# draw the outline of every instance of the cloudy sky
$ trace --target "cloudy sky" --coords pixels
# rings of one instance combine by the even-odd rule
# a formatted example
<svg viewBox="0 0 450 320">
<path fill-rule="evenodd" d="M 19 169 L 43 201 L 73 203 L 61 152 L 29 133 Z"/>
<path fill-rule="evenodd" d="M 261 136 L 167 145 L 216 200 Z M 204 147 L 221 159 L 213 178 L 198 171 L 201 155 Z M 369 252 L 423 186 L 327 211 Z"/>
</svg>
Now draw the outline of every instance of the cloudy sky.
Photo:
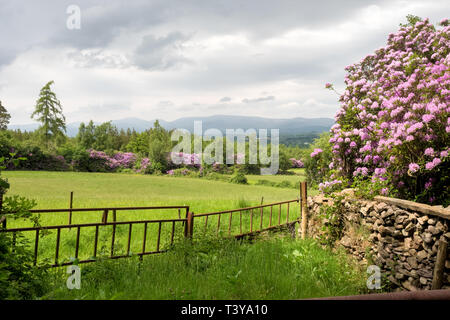
<svg viewBox="0 0 450 320">
<path fill-rule="evenodd" d="M 407 13 L 427 17 L 434 23 L 450 16 L 450 1 L 409 1 L 355 0 L 344 1 L 202 0 L 97 0 L 0 0 L 0 99 L 12 115 L 11 124 L 29 123 L 40 88 L 52 79 L 56 82 L 53 88 L 61 102 L 68 122 L 92 120 L 103 121 L 132 117 L 149 120 L 158 118 L 170 121 L 182 117 L 222 114 L 263 116 L 273 118 L 312 117 L 333 117 L 338 107 L 338 95 L 323 88 L 326 82 L 334 83 L 337 91 L 343 90 L 344 68 L 384 45 L 388 34 L 397 30 L 399 23 L 404 23 Z M 70 4 L 80 7 L 81 29 L 69 29 L 66 22 L 74 22 Z"/>
</svg>

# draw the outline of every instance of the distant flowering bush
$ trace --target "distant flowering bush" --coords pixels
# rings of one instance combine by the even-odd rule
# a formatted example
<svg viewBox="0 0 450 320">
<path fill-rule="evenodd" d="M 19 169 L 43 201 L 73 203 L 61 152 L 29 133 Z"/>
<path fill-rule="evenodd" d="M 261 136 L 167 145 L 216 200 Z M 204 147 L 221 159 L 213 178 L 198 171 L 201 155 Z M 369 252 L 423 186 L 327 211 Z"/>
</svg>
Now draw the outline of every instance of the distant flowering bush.
<svg viewBox="0 0 450 320">
<path fill-rule="evenodd" d="M 175 169 L 169 170 L 165 173 L 172 176 L 185 176 L 190 174 L 192 172 L 189 169 L 185 168 L 178 168 L 180 169 Z"/>
<path fill-rule="evenodd" d="M 89 165 L 90 171 L 113 172 L 128 169 L 134 169 L 135 172 L 140 173 L 149 173 L 148 170 L 151 165 L 149 158 L 142 158 L 138 160 L 138 156 L 133 153 L 127 152 L 125 153 L 121 152 L 117 152 L 112 155 L 109 155 L 102 151 L 97 151 L 92 149 L 88 150 L 89 154 Z"/>
<path fill-rule="evenodd" d="M 304 163 L 299 159 L 298 160 L 294 158 L 290 158 L 289 160 L 291 161 L 292 167 L 293 168 L 302 168 L 304 167 Z"/>
<path fill-rule="evenodd" d="M 447 18 L 441 22 L 442 28 L 436 29 L 428 20 L 418 21 L 409 16 L 409 25 L 402 26 L 396 34 L 389 34 L 387 46 L 379 49 L 359 62 L 346 68 L 347 74 L 345 78 L 346 90 L 340 97 L 341 107 L 335 117 L 336 123 L 331 130 L 332 136 L 330 141 L 332 145 L 333 159 L 331 166 L 340 167 L 339 174 L 349 179 L 358 176 L 365 176 L 367 181 L 388 181 L 388 186 L 382 189 L 382 193 L 394 195 L 423 202 L 438 203 L 449 202 L 450 167 L 448 154 L 450 150 L 450 29 Z"/>
<path fill-rule="evenodd" d="M 192 154 L 180 152 L 176 153 L 172 152 L 169 155 L 169 163 L 173 166 L 177 167 L 183 165 L 188 166 L 195 167 L 199 168 L 201 164 L 201 159 L 199 154 L 192 153 Z"/>
</svg>

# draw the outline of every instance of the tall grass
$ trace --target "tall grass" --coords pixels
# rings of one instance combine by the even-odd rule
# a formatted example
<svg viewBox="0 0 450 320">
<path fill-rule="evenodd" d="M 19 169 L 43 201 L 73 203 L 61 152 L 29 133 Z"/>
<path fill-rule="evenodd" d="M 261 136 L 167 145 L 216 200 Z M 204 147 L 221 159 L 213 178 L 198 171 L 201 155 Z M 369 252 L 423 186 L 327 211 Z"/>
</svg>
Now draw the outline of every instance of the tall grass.
<svg viewBox="0 0 450 320">
<path fill-rule="evenodd" d="M 288 238 L 279 238 L 242 243 L 235 240 L 200 237 L 192 242 L 181 240 L 168 252 L 160 255 L 144 257 L 143 261 L 132 259 L 99 262 L 94 264 L 82 266 L 81 290 L 68 290 L 65 285 L 66 275 L 63 270 L 54 271 L 52 290 L 43 298 L 48 299 L 259 299 L 292 299 L 357 294 L 364 291 L 365 275 L 348 257 L 341 253 L 333 253 L 321 247 L 312 240 L 295 240 Z"/>
</svg>

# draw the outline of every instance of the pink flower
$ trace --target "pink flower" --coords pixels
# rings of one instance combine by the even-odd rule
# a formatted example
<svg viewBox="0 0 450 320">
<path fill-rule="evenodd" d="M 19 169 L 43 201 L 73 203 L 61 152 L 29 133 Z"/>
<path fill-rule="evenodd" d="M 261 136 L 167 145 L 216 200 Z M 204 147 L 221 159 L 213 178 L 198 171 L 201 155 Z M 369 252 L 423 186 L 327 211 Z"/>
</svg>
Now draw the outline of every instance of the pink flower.
<svg viewBox="0 0 450 320">
<path fill-rule="evenodd" d="M 426 114 L 422 116 L 422 118 L 423 122 L 428 123 L 434 119 L 435 119 L 435 116 L 430 114 Z"/>
<path fill-rule="evenodd" d="M 432 148 L 429 148 L 425 149 L 425 150 L 424 154 L 428 156 L 434 156 L 434 149 Z"/>
<path fill-rule="evenodd" d="M 414 173 L 418 171 L 420 167 L 418 164 L 414 163 L 410 163 L 409 166 L 409 168 L 410 172 Z"/>
</svg>

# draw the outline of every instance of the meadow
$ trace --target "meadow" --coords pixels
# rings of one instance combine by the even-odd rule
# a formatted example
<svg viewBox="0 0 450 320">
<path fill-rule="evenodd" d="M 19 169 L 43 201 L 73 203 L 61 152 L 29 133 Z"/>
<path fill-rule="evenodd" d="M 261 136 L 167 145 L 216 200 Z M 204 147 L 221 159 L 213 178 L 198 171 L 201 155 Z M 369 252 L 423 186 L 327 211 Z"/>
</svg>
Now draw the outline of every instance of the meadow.
<svg viewBox="0 0 450 320">
<path fill-rule="evenodd" d="M 156 206 L 189 206 L 190 211 L 196 214 L 242 208 L 275 202 L 296 199 L 299 191 L 292 188 L 279 188 L 255 185 L 242 185 L 196 178 L 110 173 L 51 172 L 39 171 L 8 171 L 3 174 L 12 183 L 8 196 L 19 195 L 36 201 L 37 205 L 34 209 L 69 209 L 70 191 L 74 193 L 73 208 L 84 208 Z M 150 223 L 145 230 L 144 224 L 135 224 L 130 232 L 129 225 L 118 225 L 114 230 L 114 240 L 112 235 L 114 226 L 101 226 L 99 230 L 98 253 L 103 255 L 110 254 L 114 245 L 114 255 L 122 255 L 128 252 L 128 237 L 131 233 L 130 253 L 142 252 L 144 231 L 147 234 L 145 245 L 148 251 L 157 251 L 166 249 L 173 241 L 172 231 L 176 236 L 184 234 L 184 227 L 182 223 L 161 223 L 161 237 L 158 236 L 158 224 Z M 265 228 L 269 226 L 272 214 L 269 208 L 264 208 L 262 219 L 259 212 L 245 211 L 241 214 L 235 213 L 223 217 L 219 227 L 219 215 L 196 219 L 195 232 L 210 232 L 228 233 L 227 223 L 231 221 L 230 234 L 244 233 L 261 226 Z M 125 221 L 185 218 L 185 211 L 169 210 L 117 211 L 117 221 Z M 75 259 L 75 251 L 77 228 L 61 229 L 61 243 L 58 255 L 58 262 L 68 262 Z M 47 263 L 56 263 L 55 258 L 57 232 L 54 230 L 39 239 L 38 260 Z M 80 231 L 80 248 L 78 254 L 78 260 L 92 259 L 94 249 L 95 226 Z M 288 216 L 286 205 L 273 210 L 273 222 L 288 220 L 293 221 L 300 216 L 299 206 L 295 203 L 290 207 Z M 62 213 L 43 213 L 39 215 L 41 226 L 64 225 L 68 223 L 68 212 Z M 93 212 L 73 212 L 72 217 L 72 224 L 97 223 L 101 221 L 103 211 Z M 8 220 L 8 228 L 21 227 L 32 227 L 31 222 L 26 223 L 20 220 Z M 23 233 L 30 241 L 34 242 L 35 233 L 32 231 Z M 299 178 L 291 174 L 292 181 Z M 281 180 L 286 177 L 273 177 Z"/>
</svg>

